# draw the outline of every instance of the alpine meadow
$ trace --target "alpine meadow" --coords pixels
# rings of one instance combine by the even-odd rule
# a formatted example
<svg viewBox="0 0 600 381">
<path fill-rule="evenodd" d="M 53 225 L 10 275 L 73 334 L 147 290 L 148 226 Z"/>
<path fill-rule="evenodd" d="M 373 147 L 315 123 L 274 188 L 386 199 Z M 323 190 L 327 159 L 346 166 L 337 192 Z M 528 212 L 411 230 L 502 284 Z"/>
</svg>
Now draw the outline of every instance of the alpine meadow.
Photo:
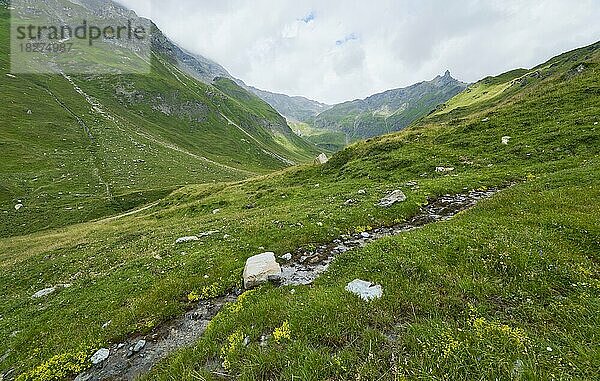
<svg viewBox="0 0 600 381">
<path fill-rule="evenodd" d="M 389 89 L 340 103 L 258 89 L 250 80 L 193 50 L 161 29 L 167 19 L 146 20 L 120 1 L 96 0 L 0 1 L 0 380 L 506 380 L 600 380 L 600 42 L 566 51 L 527 69 L 515 67 L 474 81 L 460 80 L 460 70 L 442 71 L 409 86 L 390 81 Z M 40 53 L 55 72 L 17 71 L 11 46 L 15 16 L 30 22 L 40 14 L 66 23 L 68 18 L 109 23 L 123 19 L 150 25 L 148 59 L 131 43 L 101 38 L 77 51 L 65 67 L 60 54 Z M 369 40 L 366 35 L 336 41 L 334 48 Z M 179 6 L 213 9 L 217 3 L 183 1 Z M 325 11 L 296 22 L 316 26 Z M 149 63 L 148 73 L 119 69 Z M 88 72 L 93 63 L 109 68 L 109 72 Z M 232 0 L 226 10 L 236 17 Z"/>
</svg>

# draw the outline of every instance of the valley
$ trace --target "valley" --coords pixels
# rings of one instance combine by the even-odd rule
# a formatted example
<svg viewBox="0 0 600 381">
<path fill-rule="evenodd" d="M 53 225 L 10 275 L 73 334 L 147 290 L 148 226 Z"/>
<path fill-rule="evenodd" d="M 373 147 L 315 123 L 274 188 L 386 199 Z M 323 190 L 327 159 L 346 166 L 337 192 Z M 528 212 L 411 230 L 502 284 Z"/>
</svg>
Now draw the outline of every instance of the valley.
<svg viewBox="0 0 600 381">
<path fill-rule="evenodd" d="M 569 51 L 529 69 L 516 69 L 466 85 L 446 74 L 429 81 L 336 106 L 250 88 L 213 61 L 181 50 L 153 25 L 152 72 L 146 75 L 11 74 L 9 56 L 9 10 L 0 6 L 0 74 L 2 86 L 0 153 L 0 380 L 130 379 L 151 380 L 271 380 L 554 379 L 591 380 L 599 377 L 600 361 L 600 223 L 600 42 Z M 243 275 L 247 258 L 271 251 L 283 269 L 281 279 L 246 290 Z M 382 287 L 379 297 L 367 301 L 347 291 L 352 280 L 363 280 Z M 97 6 L 96 1 L 69 4 L 72 13 Z M 325 164 L 313 162 L 322 151 L 331 156 Z M 118 4 L 109 12 L 123 12 Z"/>
</svg>

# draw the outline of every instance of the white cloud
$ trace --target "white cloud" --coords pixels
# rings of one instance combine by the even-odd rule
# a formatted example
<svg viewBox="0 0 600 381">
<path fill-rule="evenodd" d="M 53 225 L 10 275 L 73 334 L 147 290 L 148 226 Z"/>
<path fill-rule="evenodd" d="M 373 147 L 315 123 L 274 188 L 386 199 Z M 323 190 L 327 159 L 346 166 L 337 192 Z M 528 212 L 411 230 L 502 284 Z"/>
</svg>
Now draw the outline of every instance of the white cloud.
<svg viewBox="0 0 600 381">
<path fill-rule="evenodd" d="M 153 20 L 165 34 L 186 49 L 213 59 L 247 83 L 268 90 L 303 96 L 330 103 L 364 97 L 376 92 L 429 79 L 449 69 L 456 78 L 469 82 L 518 67 L 531 67 L 561 52 L 600 40 L 600 0 L 493 1 L 471 0 L 458 1 L 358 0 L 204 0 L 152 1 L 152 11 L 147 9 L 147 0 L 119 0 Z"/>
</svg>

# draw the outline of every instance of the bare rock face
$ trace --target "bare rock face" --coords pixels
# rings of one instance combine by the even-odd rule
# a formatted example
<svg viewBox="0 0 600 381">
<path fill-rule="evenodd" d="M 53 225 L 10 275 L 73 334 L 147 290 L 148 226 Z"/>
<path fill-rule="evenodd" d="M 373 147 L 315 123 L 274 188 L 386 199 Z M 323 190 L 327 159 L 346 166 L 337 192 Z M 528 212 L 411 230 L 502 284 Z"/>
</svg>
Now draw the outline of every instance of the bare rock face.
<svg viewBox="0 0 600 381">
<path fill-rule="evenodd" d="M 276 262 L 274 252 L 265 252 L 248 258 L 246 262 L 243 274 L 244 284 L 244 288 L 248 289 L 265 283 L 269 281 L 275 281 L 281 278 L 281 266 Z"/>
<path fill-rule="evenodd" d="M 400 190 L 394 190 L 385 197 L 380 200 L 378 204 L 379 206 L 384 207 L 388 207 L 396 203 L 397 202 L 402 202 L 406 200 L 406 195 Z"/>
</svg>

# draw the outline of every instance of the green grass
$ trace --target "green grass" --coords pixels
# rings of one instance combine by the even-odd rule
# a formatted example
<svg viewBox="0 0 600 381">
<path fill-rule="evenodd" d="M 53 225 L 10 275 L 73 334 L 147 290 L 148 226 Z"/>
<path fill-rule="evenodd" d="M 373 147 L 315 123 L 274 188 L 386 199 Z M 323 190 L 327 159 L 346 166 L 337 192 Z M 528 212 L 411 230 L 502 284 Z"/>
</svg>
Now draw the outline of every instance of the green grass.
<svg viewBox="0 0 600 381">
<path fill-rule="evenodd" d="M 92 76 L 72 76 L 73 83 L 100 105 L 100 110 L 93 108 L 84 95 L 77 92 L 74 85 L 60 75 L 19 74 L 14 78 L 9 76 L 9 14 L 4 5 L 0 10 L 0 72 L 2 84 L 2 118 L 0 122 L 0 149 L 2 153 L 0 168 L 0 238 L 91 220 L 130 209 L 157 200 L 176 188 L 190 184 L 240 180 L 286 167 L 290 162 L 299 163 L 310 161 L 318 154 L 317 148 L 293 135 L 282 117 L 266 104 L 232 83 L 221 91 L 217 87 L 198 82 L 178 69 L 167 56 L 154 51 L 152 55 L 152 72 L 148 75 Z M 90 48 L 85 57 L 93 60 L 103 55 Z M 19 199 L 25 207 L 17 212 L 13 209 Z"/>
<path fill-rule="evenodd" d="M 289 122 L 291 128 L 298 134 L 306 140 L 317 146 L 318 148 L 327 153 L 334 153 L 343 149 L 347 144 L 346 135 L 342 132 L 332 131 L 314 128 L 307 123 L 301 122 Z"/>
<path fill-rule="evenodd" d="M 301 246 L 310 247 L 366 226 L 390 225 L 413 215 L 429 196 L 518 182 L 515 186 L 448 221 L 373 243 L 362 249 L 345 253 L 313 286 L 281 287 L 265 286 L 246 294 L 215 317 L 200 343 L 163 361 L 147 378 L 160 380 L 215 379 L 211 371 L 225 363 L 225 372 L 243 380 L 266 379 L 517 379 L 596 379 L 600 368 L 599 327 L 600 189 L 600 126 L 600 54 L 598 44 L 557 57 L 536 69 L 541 75 L 500 95 L 421 120 L 403 132 L 359 142 L 334 155 L 327 164 L 299 166 L 249 179 L 232 177 L 228 182 L 189 184 L 148 179 L 148 183 L 179 185 L 166 196 L 154 194 L 159 204 L 134 215 L 77 224 L 0 239 L 0 356 L 0 371 L 15 368 L 17 373 L 46 369 L 78 367 L 77 356 L 136 333 L 145 333 L 191 306 L 188 296 L 208 288 L 223 293 L 240 285 L 243 265 L 247 257 L 268 250 L 280 255 Z M 347 282 L 357 277 L 383 284 L 384 297 L 366 304 L 343 290 Z M 400 188 L 408 195 L 407 201 L 385 210 L 374 205 L 388 191 Z M 4 147 L 16 150 L 30 131 L 16 124 L 10 137 L 1 140 Z M 220 233 L 192 243 L 176 245 L 175 238 L 216 229 Z M 40 300 L 30 296 L 44 287 L 71 284 Z M 0 190 L 5 199 L 11 198 L 19 179 L 28 179 L 23 172 Z M 88 84 L 84 91 L 100 95 L 107 84 L 101 81 Z M 229 110 L 242 110 L 255 100 L 230 100 Z M 172 138 L 188 150 L 194 148 L 181 131 Z M 41 160 L 30 168 L 32 175 L 49 170 Z M 278 333 L 265 347 L 257 343 L 261 335 Z M 155 78 L 137 78 L 151 94 Z M 98 168 L 119 168 L 107 155 Z M 436 166 L 454 166 L 452 174 L 435 173 Z M 170 119 L 163 118 L 154 133 L 164 139 L 167 131 L 159 128 Z M 504 135 L 512 136 L 509 146 L 500 143 Z M 50 141 L 37 152 L 52 152 Z M 133 150 L 124 145 L 119 151 L 128 156 Z M 252 340 L 249 346 L 239 345 L 246 335 Z M 402 185 L 417 180 L 418 190 Z M 82 151 L 86 151 L 85 136 L 79 136 Z M 357 204 L 343 205 L 349 197 L 357 200 Z M 15 102 L 13 110 L 31 106 Z M 580 73 L 573 69 L 582 63 L 586 68 Z M 147 122 L 142 111 L 134 117 Z M 174 171 L 165 171 L 160 175 L 175 176 Z"/>
</svg>

